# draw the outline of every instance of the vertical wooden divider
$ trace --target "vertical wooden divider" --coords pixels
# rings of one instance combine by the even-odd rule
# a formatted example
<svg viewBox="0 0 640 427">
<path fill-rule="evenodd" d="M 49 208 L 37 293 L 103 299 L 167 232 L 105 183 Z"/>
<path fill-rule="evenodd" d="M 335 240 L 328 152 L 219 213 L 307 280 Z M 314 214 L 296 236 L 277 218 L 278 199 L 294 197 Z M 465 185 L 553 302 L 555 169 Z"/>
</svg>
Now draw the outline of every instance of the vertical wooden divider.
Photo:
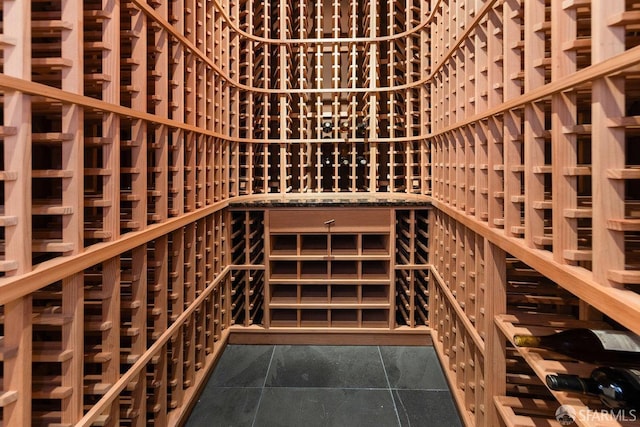
<svg viewBox="0 0 640 427">
<path fill-rule="evenodd" d="M 26 273 L 31 270 L 32 234 L 31 222 L 24 220 L 31 217 L 31 136 L 32 130 L 30 97 L 20 92 L 7 90 L 3 93 L 4 129 L 9 131 L 4 137 L 4 217 L 15 218 L 15 224 L 5 228 L 4 271 L 9 275 L 17 275 Z M 9 349 L 17 349 L 13 357 L 5 357 L 3 363 L 3 393 L 15 393 L 16 399 L 3 407 L 3 423 L 7 425 L 29 425 L 31 421 L 31 406 L 32 317 L 32 297 L 28 295 L 14 300 L 4 305 L 4 323 L 12 328 L 4 328 L 4 348 Z M 3 71 L 6 75 L 31 80 L 31 72 L 30 1 L 5 1 L 3 3 L 3 35 L 12 40 L 13 45 L 3 47 Z"/>
<path fill-rule="evenodd" d="M 132 301 L 139 301 L 139 306 L 132 311 L 132 324 L 145 326 L 140 328 L 139 335 L 133 339 L 132 348 L 132 354 L 143 354 L 147 347 L 148 337 L 147 318 L 148 296 L 149 283 L 148 278 L 148 271 L 150 267 L 148 261 L 147 244 L 135 248 L 132 252 L 132 274 L 140 276 L 138 280 L 132 282 Z M 131 85 L 140 89 L 132 94 L 131 107 L 140 111 L 147 111 L 147 31 L 148 27 L 146 15 L 137 9 L 131 12 L 131 30 L 137 37 L 132 38 L 131 58 L 136 60 L 138 64 L 132 64 L 131 75 Z M 146 170 L 147 166 L 148 142 L 147 138 L 148 126 L 145 120 L 133 120 L 131 130 L 131 147 L 132 166 L 140 171 Z M 134 203 L 131 214 L 133 222 L 140 224 L 142 230 L 146 229 L 148 206 L 148 188 L 147 173 L 137 173 L 132 178 L 131 188 L 133 193 L 139 195 L 139 200 Z M 148 380 L 147 372 L 142 371 L 137 378 L 137 383 L 131 394 L 134 405 L 139 412 L 133 418 L 132 426 L 141 427 L 146 424 L 147 414 L 149 407 L 146 396 Z"/>
<path fill-rule="evenodd" d="M 62 326 L 62 350 L 71 352 L 74 356 L 62 363 L 62 387 L 70 387 L 73 391 L 71 397 L 63 401 L 62 406 L 61 422 L 70 424 L 81 417 L 83 409 L 83 347 L 84 343 L 83 274 L 79 273 L 62 280 L 62 312 L 72 320 Z M 83 235 L 77 231 L 84 228 L 83 167 L 84 136 L 83 129 L 84 110 L 79 106 L 64 104 L 62 108 L 62 132 L 73 135 L 73 139 L 62 142 L 62 169 L 74 171 L 73 176 L 63 180 L 62 206 L 72 206 L 73 214 L 63 216 L 62 240 L 73 244 L 74 249 L 71 254 L 79 254 L 83 247 Z M 74 23 L 73 28 L 61 36 L 61 57 L 72 59 L 72 65 L 62 70 L 62 90 L 83 95 L 83 52 L 82 43 L 83 33 L 82 2 L 70 1 L 61 1 L 61 17 L 63 21 Z"/>
<path fill-rule="evenodd" d="M 525 243 L 530 247 L 540 247 L 534 238 L 544 236 L 544 210 L 533 209 L 535 202 L 544 200 L 544 174 L 536 173 L 535 168 L 545 164 L 543 135 L 545 128 L 544 110 L 542 105 L 536 102 L 525 105 L 524 116 L 525 125 L 524 130 L 525 180 L 525 209 L 527 213 L 525 217 Z M 545 22 L 545 1 L 540 1 L 524 2 L 525 34 L 530 34 L 525 39 L 524 52 L 526 52 L 524 60 L 524 92 L 535 89 L 545 84 L 545 69 L 538 65 L 538 61 L 545 58 L 545 33 L 539 29 L 541 23 Z"/>
<path fill-rule="evenodd" d="M 485 399 L 483 403 L 484 407 L 486 425 L 499 425 L 499 416 L 493 402 L 494 396 L 503 396 L 506 392 L 505 384 L 506 372 L 505 349 L 505 340 L 503 334 L 494 323 L 495 316 L 506 312 L 506 287 L 505 252 L 485 239 L 484 256 L 485 254 L 484 285 L 486 290 L 485 299 L 485 325 L 486 331 L 485 346 L 486 356 L 484 360 L 484 393 Z"/>
<path fill-rule="evenodd" d="M 504 179 L 504 229 L 506 235 L 518 236 L 522 234 L 523 219 L 521 215 L 523 202 L 522 198 L 522 165 L 523 139 L 521 130 L 522 126 L 522 109 L 509 111 L 504 114 L 504 135 L 503 139 L 504 157 L 503 175 Z M 504 101 L 520 96 L 522 92 L 522 82 L 518 77 L 522 71 L 521 66 L 522 44 L 521 35 L 522 23 L 519 15 L 522 5 L 519 0 L 506 0 L 503 6 L 503 26 L 504 74 L 503 78 L 504 84 Z"/>
<path fill-rule="evenodd" d="M 503 115 L 495 115 L 488 121 L 487 148 L 487 191 L 488 206 L 487 210 L 489 227 L 504 228 L 504 220 L 504 119 Z M 503 48 L 504 34 L 502 15 L 502 5 L 494 5 L 487 15 L 487 68 L 488 88 L 487 103 L 488 107 L 500 105 L 504 99 L 504 52 Z"/>
<path fill-rule="evenodd" d="M 568 218 L 565 214 L 565 209 L 577 209 L 577 177 L 566 172 L 569 168 L 575 168 L 577 161 L 577 134 L 566 132 L 575 126 L 577 118 L 576 104 L 577 98 L 575 92 L 564 92 L 556 94 L 552 97 L 552 108 L 553 112 L 551 129 L 552 137 L 552 157 L 553 185 L 552 192 L 553 214 L 553 253 L 555 261 L 565 263 L 565 252 L 573 252 L 578 249 L 577 218 Z M 576 51 L 564 48 L 568 43 L 576 38 L 576 10 L 572 8 L 565 8 L 563 4 L 554 2 L 551 7 L 551 78 L 555 80 L 576 72 Z"/>
<path fill-rule="evenodd" d="M 625 218 L 625 180 L 610 179 L 608 171 L 614 169 L 623 169 L 625 165 L 625 128 L 608 126 L 609 119 L 626 116 L 625 99 L 625 76 L 612 76 L 599 79 L 593 82 L 592 97 L 592 119 L 593 127 L 592 140 L 593 230 L 593 247 L 598 249 L 598 261 L 593 268 L 594 279 L 599 283 L 612 286 L 621 286 L 611 280 L 610 271 L 619 271 L 625 269 L 625 239 L 624 232 L 610 228 L 608 221 Z M 608 18 L 625 11 L 625 1 L 616 0 L 605 3 L 592 1 L 592 19 L 594 23 L 592 61 L 596 62 L 603 61 L 624 50 L 624 27 L 608 25 Z"/>
</svg>

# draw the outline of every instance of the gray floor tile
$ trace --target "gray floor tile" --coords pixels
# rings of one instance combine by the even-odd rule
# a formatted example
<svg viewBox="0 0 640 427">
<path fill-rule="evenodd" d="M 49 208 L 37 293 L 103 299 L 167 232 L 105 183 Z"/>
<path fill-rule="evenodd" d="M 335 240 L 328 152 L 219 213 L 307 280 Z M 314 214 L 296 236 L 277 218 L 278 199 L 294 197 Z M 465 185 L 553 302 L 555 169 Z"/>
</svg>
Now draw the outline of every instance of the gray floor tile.
<svg viewBox="0 0 640 427">
<path fill-rule="evenodd" d="M 268 372 L 266 386 L 271 387 L 334 387 L 357 388 L 388 388 L 377 346 L 276 346 L 272 362 Z"/>
<path fill-rule="evenodd" d="M 359 427 L 398 427 L 398 421 L 392 398 L 389 390 L 382 390 L 307 388 L 265 388 L 256 417 L 255 427 L 312 427 L 316 426 L 329 427 Z"/>
<path fill-rule="evenodd" d="M 222 356 L 215 369 L 208 386 L 217 387 L 221 386 L 232 387 L 262 387 L 267 373 L 268 368 L 273 352 L 274 345 L 228 345 L 225 349 Z"/>
<path fill-rule="evenodd" d="M 323 346 L 260 346 L 230 345 L 226 349 L 187 422 L 186 427 L 223 426 L 243 427 L 356 426 L 395 427 L 400 426 L 441 427 L 459 427 L 461 423 L 433 347 Z"/>
<path fill-rule="evenodd" d="M 455 427 L 462 426 L 459 416 L 451 395 L 448 391 L 408 390 L 392 390 L 402 427 Z"/>
<path fill-rule="evenodd" d="M 210 390 L 206 396 L 202 395 L 199 400 L 187 421 L 184 427 L 251 427 L 253 422 L 260 398 L 262 388 L 215 388 Z"/>
<path fill-rule="evenodd" d="M 421 346 L 383 346 L 380 350 L 391 388 L 412 389 L 441 390 L 448 390 L 448 385 L 433 347 Z"/>
</svg>

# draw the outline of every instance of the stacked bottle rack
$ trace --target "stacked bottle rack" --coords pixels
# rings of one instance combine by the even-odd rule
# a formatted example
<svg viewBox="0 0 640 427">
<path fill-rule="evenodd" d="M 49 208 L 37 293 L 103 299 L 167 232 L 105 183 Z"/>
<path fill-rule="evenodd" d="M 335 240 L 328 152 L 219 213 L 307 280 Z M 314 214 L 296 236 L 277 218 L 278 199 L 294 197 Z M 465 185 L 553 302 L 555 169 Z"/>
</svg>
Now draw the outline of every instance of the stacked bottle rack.
<svg viewBox="0 0 640 427">
<path fill-rule="evenodd" d="M 547 332 L 557 329 L 585 326 L 627 329 L 639 334 L 636 256 L 635 186 L 637 155 L 634 145 L 637 102 L 636 2 L 570 1 L 566 2 L 509 0 L 490 2 L 458 1 L 438 4 L 432 11 L 431 40 L 431 133 L 433 164 L 433 194 L 438 240 L 433 251 L 433 275 L 437 281 L 433 323 L 440 355 L 447 358 L 449 378 L 458 380 L 457 397 L 469 425 L 521 425 L 555 422 L 555 410 L 563 403 L 582 408 L 601 408 L 592 402 L 546 389 L 543 374 L 556 371 L 584 374 L 594 367 L 556 359 L 551 355 L 511 348 L 513 332 Z M 475 380 L 472 387 L 463 385 L 472 361 Z M 473 265 L 468 258 L 470 246 L 475 259 Z M 489 395 L 505 396 L 492 401 Z"/>
<path fill-rule="evenodd" d="M 239 130 L 242 140 L 236 151 L 240 161 L 237 165 L 238 195 L 276 193 L 341 192 L 374 191 L 420 193 L 428 192 L 428 179 L 424 179 L 430 152 L 422 137 L 422 127 L 426 118 L 421 112 L 426 107 L 421 98 L 425 93 L 420 74 L 424 61 L 419 52 L 425 41 L 424 22 L 421 18 L 421 2 L 378 4 L 354 0 L 348 3 L 320 0 L 311 4 L 297 0 L 269 3 L 248 0 L 240 4 L 238 31 L 245 31 L 238 44 L 240 82 L 253 90 L 238 91 Z M 388 45 L 394 47 L 394 56 L 381 61 L 380 54 Z"/>
<path fill-rule="evenodd" d="M 234 71 L 233 61 L 220 70 L 211 56 L 220 43 L 235 56 L 235 40 L 213 32 L 214 21 L 225 21 L 211 2 L 93 2 L 2 2 L 2 98 L 1 221 L 3 294 L 0 300 L 2 347 L 0 376 L 2 380 L 1 419 L 3 425 L 166 425 L 181 416 L 226 339 L 229 322 L 228 268 L 223 212 L 214 204 L 230 196 L 228 137 L 235 137 L 233 92 L 215 106 L 214 86 Z M 212 131 L 219 112 L 229 116 L 224 125 Z"/>
<path fill-rule="evenodd" d="M 395 251 L 395 300 L 396 324 L 412 327 L 429 325 L 429 264 L 429 210 L 419 210 L 396 210 Z"/>
<path fill-rule="evenodd" d="M 265 280 L 264 275 L 264 213 L 258 210 L 253 211 L 233 211 L 229 213 L 231 217 L 230 251 L 232 263 L 231 282 L 231 323 L 244 326 L 257 325 L 262 325 Z"/>
</svg>

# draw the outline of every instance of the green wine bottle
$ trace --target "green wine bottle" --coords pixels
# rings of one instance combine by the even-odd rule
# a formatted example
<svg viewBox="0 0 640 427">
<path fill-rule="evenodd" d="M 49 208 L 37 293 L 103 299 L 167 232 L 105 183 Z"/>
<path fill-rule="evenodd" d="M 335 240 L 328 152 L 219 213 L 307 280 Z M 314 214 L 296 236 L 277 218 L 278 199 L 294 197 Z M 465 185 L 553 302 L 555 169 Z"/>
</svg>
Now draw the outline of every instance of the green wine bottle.
<svg viewBox="0 0 640 427">
<path fill-rule="evenodd" d="M 535 347 L 547 349 L 581 361 L 601 365 L 632 367 L 640 367 L 640 336 L 630 332 L 613 330 L 599 330 L 583 328 L 575 328 L 562 331 L 551 335 L 539 336 L 514 335 L 514 343 L 520 347 Z"/>
<path fill-rule="evenodd" d="M 600 367 L 593 370 L 589 378 L 582 378 L 576 375 L 559 374 L 546 376 L 546 382 L 550 389 L 554 390 L 574 392 L 599 397 L 606 406 L 613 409 L 631 409 L 640 410 L 640 370 L 633 369 L 604 367 Z"/>
</svg>

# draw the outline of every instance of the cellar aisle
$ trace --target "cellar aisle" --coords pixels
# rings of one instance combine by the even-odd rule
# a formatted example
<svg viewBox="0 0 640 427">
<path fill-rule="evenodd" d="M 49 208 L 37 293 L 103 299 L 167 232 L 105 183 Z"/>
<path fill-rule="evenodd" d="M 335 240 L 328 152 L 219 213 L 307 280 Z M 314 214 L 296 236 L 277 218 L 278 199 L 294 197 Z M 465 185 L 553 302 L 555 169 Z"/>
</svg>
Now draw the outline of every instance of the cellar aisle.
<svg viewBox="0 0 640 427">
<path fill-rule="evenodd" d="M 187 427 L 210 426 L 381 426 L 443 426 L 452 427 L 461 425 L 460 420 L 438 360 L 432 347 L 378 346 L 328 346 L 228 345 L 197 402 L 186 424 Z"/>
</svg>

